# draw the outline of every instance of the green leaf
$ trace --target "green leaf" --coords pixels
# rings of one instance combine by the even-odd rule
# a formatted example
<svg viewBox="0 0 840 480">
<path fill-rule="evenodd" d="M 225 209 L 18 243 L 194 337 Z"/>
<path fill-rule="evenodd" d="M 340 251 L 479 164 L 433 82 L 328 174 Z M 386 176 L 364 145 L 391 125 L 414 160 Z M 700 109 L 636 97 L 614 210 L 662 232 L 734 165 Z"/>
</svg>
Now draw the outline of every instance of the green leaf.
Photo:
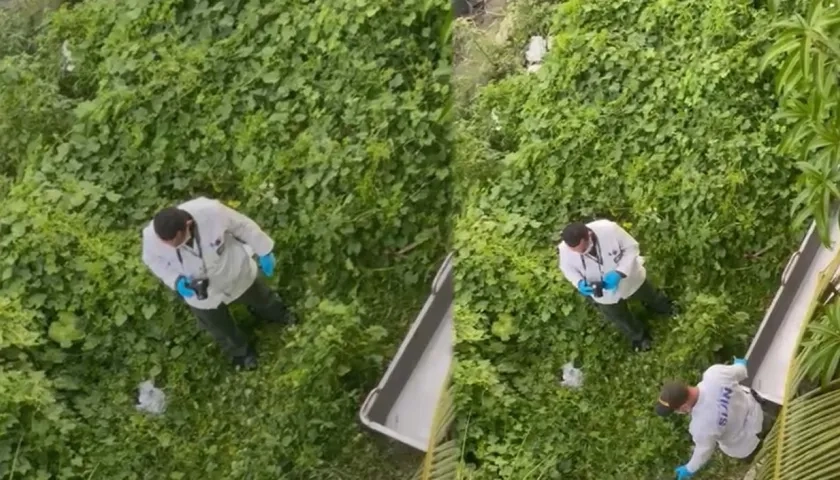
<svg viewBox="0 0 840 480">
<path fill-rule="evenodd" d="M 776 94 L 782 96 L 787 95 L 799 85 L 798 79 L 801 78 L 801 61 L 802 57 L 798 54 L 791 54 L 788 58 L 782 65 L 777 78 L 776 89 Z"/>
<path fill-rule="evenodd" d="M 150 320 L 155 314 L 158 310 L 158 306 L 154 304 L 147 304 L 143 306 L 141 310 L 143 315 L 146 320 Z"/>
<path fill-rule="evenodd" d="M 61 312 L 57 315 L 57 319 L 51 322 L 48 331 L 49 338 L 57 343 L 63 348 L 70 348 L 74 342 L 81 340 L 85 337 L 84 332 L 80 329 L 79 320 L 75 315 L 69 312 Z"/>
<path fill-rule="evenodd" d="M 184 353 L 184 349 L 179 344 L 171 349 L 170 356 L 173 360 L 179 358 Z"/>
<path fill-rule="evenodd" d="M 503 341 L 508 341 L 512 335 L 515 335 L 518 331 L 512 316 L 507 314 L 500 314 L 497 320 L 493 324 L 491 330 L 492 333 Z"/>
<path fill-rule="evenodd" d="M 262 78 L 263 82 L 270 84 L 275 84 L 279 82 L 280 78 L 280 73 L 277 71 L 271 71 L 263 74 Z"/>
<path fill-rule="evenodd" d="M 769 65 L 799 47 L 800 43 L 795 34 L 788 34 L 779 39 L 764 55 L 759 65 L 759 70 L 762 71 L 766 70 Z"/>
</svg>

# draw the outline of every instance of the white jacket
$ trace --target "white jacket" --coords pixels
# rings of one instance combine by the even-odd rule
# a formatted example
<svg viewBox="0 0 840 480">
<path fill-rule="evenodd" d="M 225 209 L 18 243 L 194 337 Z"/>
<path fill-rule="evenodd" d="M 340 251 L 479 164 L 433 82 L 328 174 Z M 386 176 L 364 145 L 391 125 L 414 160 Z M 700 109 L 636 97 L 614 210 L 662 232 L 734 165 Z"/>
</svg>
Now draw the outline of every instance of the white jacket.
<svg viewBox="0 0 840 480">
<path fill-rule="evenodd" d="M 198 309 L 214 309 L 222 303 L 227 304 L 239 298 L 253 283 L 257 274 L 257 266 L 252 256 L 269 254 L 273 249 L 275 243 L 253 220 L 213 199 L 199 197 L 178 206 L 192 216 L 197 228 L 197 234 L 201 247 L 201 257 L 197 249 L 184 246 L 177 249 L 168 245 L 158 238 L 151 221 L 143 230 L 143 261 L 164 284 L 175 291 L 177 278 L 182 275 L 189 277 L 209 279 L 208 297 L 199 301 L 195 296 L 185 299 L 188 304 Z"/>
<path fill-rule="evenodd" d="M 749 389 L 739 383 L 748 377 L 747 367 L 741 365 L 714 365 L 704 372 L 702 380 L 697 386 L 699 390 L 699 399 L 692 409 L 689 429 L 695 444 L 693 454 L 686 467 L 695 473 L 707 462 L 718 444 L 726 455 L 736 458 L 745 458 L 755 450 L 759 442 L 758 434 L 762 431 L 763 413 L 760 405 L 751 394 Z"/>
<path fill-rule="evenodd" d="M 580 254 L 573 251 L 562 241 L 558 246 L 559 268 L 576 289 L 580 280 L 585 279 L 589 283 L 603 280 L 604 275 L 610 271 L 615 270 L 626 275 L 619 284 L 618 290 L 604 292 L 601 298 L 591 297 L 595 302 L 602 304 L 614 304 L 633 295 L 646 280 L 646 272 L 644 265 L 644 258 L 639 255 L 639 243 L 619 225 L 611 221 L 602 219 L 588 223 L 587 227 L 597 236 L 597 245 L 586 254 Z M 598 263 L 597 252 L 601 254 L 603 265 Z"/>
</svg>

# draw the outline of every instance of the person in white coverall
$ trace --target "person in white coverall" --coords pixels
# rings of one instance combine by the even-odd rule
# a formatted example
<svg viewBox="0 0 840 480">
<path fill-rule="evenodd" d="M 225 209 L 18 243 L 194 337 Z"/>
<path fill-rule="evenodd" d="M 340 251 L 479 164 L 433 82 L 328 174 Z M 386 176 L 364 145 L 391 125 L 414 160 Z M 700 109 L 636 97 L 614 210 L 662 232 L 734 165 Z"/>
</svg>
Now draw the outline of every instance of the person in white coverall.
<svg viewBox="0 0 840 480">
<path fill-rule="evenodd" d="M 640 254 L 638 242 L 616 223 L 603 219 L 585 224 L 578 222 L 572 223 L 565 227 L 562 233 L 562 242 L 558 245 L 559 267 L 566 278 L 586 297 L 630 340 L 634 349 L 643 351 L 650 349 L 651 337 L 645 324 L 635 317 L 629 308 L 628 299 L 638 299 L 647 307 L 660 314 L 673 315 L 673 303 L 647 280 L 644 259 Z"/>
<path fill-rule="evenodd" d="M 176 291 L 185 301 L 198 320 L 200 327 L 207 331 L 238 366 L 248 369 L 256 367 L 256 351 L 236 325 L 227 306 L 232 303 L 244 304 L 264 322 L 293 324 L 296 320 L 277 295 L 258 277 L 257 264 L 252 256 L 256 254 L 260 269 L 267 276 L 272 276 L 274 269 L 273 240 L 251 219 L 213 199 L 200 197 L 179 205 L 161 210 L 143 230 L 143 262 L 168 287 Z"/>
<path fill-rule="evenodd" d="M 775 417 L 770 404 L 751 389 L 739 383 L 749 377 L 745 359 L 736 359 L 733 365 L 715 365 L 705 370 L 700 383 L 693 387 L 679 381 L 668 381 L 663 386 L 655 406 L 656 414 L 666 416 L 674 412 L 691 415 L 689 430 L 695 444 L 694 451 L 688 463 L 676 469 L 677 480 L 685 480 L 694 475 L 711 457 L 718 445 L 727 456 L 742 459 L 749 459 L 757 452 L 761 441 L 772 426 Z"/>
</svg>

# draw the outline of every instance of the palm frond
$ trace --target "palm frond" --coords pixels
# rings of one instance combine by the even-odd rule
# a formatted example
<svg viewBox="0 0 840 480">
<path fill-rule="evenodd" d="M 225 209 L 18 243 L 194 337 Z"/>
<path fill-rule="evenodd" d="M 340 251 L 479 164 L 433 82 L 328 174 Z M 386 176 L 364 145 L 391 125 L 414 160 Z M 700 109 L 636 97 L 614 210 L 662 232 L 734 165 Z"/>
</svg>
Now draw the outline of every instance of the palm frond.
<svg viewBox="0 0 840 480">
<path fill-rule="evenodd" d="M 836 462 L 836 455 L 840 448 L 840 437 L 837 433 L 840 429 L 840 381 L 835 381 L 826 388 L 821 388 L 792 400 L 783 407 L 776 424 L 765 440 L 765 446 L 756 458 L 758 466 L 756 480 L 819 480 L 840 477 L 840 463 Z"/>
<path fill-rule="evenodd" d="M 454 394 L 450 371 L 441 393 L 435 412 L 433 425 L 428 448 L 422 465 L 412 477 L 412 480 L 456 480 L 460 449 L 458 443 L 452 436 L 451 431 L 455 419 Z"/>
</svg>

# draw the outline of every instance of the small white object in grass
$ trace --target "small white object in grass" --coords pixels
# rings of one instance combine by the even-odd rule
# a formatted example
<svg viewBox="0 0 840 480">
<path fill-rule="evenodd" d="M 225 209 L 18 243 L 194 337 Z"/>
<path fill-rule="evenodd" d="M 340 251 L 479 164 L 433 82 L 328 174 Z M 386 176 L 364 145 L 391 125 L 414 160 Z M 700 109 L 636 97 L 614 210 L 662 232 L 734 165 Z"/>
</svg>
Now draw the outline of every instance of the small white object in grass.
<svg viewBox="0 0 840 480">
<path fill-rule="evenodd" d="M 61 45 L 62 67 L 64 71 L 71 72 L 75 69 L 75 65 L 73 63 L 72 54 L 69 48 L 69 41 L 65 40 Z"/>
<path fill-rule="evenodd" d="M 526 59 L 529 65 L 529 72 L 531 65 L 540 64 L 548 51 L 548 43 L 544 37 L 540 36 L 532 36 L 526 51 Z"/>
<path fill-rule="evenodd" d="M 583 384 L 583 373 L 581 369 L 576 368 L 572 362 L 567 362 L 562 368 L 562 377 L 561 385 L 572 388 L 580 388 Z"/>
<path fill-rule="evenodd" d="M 157 415 L 164 413 L 166 406 L 166 398 L 164 392 L 158 388 L 156 388 L 151 380 L 143 381 L 139 386 L 139 390 L 138 403 L 135 407 L 140 411 Z"/>
<path fill-rule="evenodd" d="M 491 111 L 491 118 L 494 123 L 494 129 L 499 132 L 502 128 L 500 120 L 497 114 L 495 109 L 494 109 L 492 110 Z"/>
</svg>

